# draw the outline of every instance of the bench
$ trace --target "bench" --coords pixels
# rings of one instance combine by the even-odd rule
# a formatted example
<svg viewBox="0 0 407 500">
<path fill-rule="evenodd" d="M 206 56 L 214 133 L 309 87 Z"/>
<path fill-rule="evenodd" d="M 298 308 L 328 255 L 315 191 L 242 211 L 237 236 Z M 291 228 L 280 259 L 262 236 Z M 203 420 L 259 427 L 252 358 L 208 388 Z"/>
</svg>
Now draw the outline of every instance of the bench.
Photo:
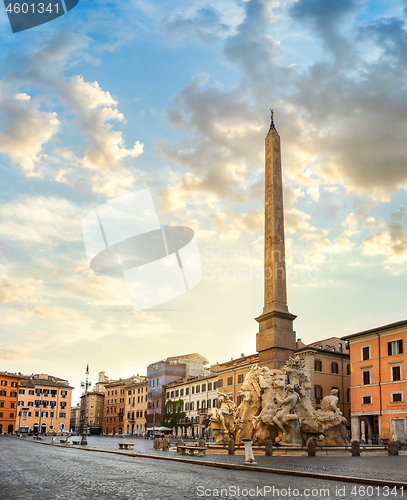
<svg viewBox="0 0 407 500">
<path fill-rule="evenodd" d="M 119 449 L 121 449 L 132 450 L 134 446 L 134 443 L 118 443 L 119 445 Z"/>
<path fill-rule="evenodd" d="M 80 445 L 80 441 L 72 441 L 72 444 L 75 445 Z"/>
<path fill-rule="evenodd" d="M 67 439 L 60 439 L 60 443 L 67 443 Z"/>
<path fill-rule="evenodd" d="M 200 447 L 194 444 L 193 445 L 189 445 L 177 446 L 177 450 L 180 450 L 180 453 L 184 455 L 187 450 L 189 453 L 189 455 L 194 455 L 194 451 L 198 451 L 198 456 L 203 456 L 205 455 L 206 447 Z"/>
</svg>

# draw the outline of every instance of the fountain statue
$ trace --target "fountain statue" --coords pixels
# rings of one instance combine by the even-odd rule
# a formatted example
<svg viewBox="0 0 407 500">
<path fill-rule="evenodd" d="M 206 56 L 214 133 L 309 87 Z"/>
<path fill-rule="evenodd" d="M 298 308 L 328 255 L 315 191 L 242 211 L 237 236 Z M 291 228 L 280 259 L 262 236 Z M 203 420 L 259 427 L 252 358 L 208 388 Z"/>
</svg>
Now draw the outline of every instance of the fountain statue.
<svg viewBox="0 0 407 500">
<path fill-rule="evenodd" d="M 218 390 L 220 407 L 212 409 L 211 422 L 211 429 L 218 444 L 227 444 L 231 438 L 239 445 L 244 438 L 252 439 L 254 443 L 261 444 L 270 439 L 276 444 L 284 446 L 301 445 L 307 443 L 309 438 L 314 438 L 319 446 L 349 445 L 349 437 L 346 428 L 347 421 L 338 408 L 338 390 L 333 389 L 330 395 L 323 397 L 320 411 L 312 407 L 310 375 L 303 360 L 296 356 L 289 359 L 281 369 L 271 369 L 254 365 L 246 376 L 241 389 L 242 401 L 238 407 L 226 394 Z"/>
</svg>

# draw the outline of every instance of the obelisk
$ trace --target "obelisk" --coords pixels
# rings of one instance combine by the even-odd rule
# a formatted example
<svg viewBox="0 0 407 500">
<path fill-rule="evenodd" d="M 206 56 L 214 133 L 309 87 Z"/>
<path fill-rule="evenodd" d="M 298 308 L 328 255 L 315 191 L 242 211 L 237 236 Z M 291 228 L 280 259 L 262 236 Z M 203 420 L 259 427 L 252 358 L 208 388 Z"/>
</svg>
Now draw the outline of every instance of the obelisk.
<svg viewBox="0 0 407 500">
<path fill-rule="evenodd" d="M 296 346 L 296 337 L 293 327 L 293 322 L 296 316 L 289 313 L 287 302 L 284 224 L 282 175 L 280 137 L 274 125 L 274 114 L 271 110 L 271 125 L 265 140 L 265 233 L 264 237 L 265 243 L 264 266 L 264 304 L 263 313 L 256 320 L 259 324 L 259 331 L 256 336 L 256 347 L 259 354 L 259 364 L 271 368 L 280 368 L 294 353 Z"/>
</svg>

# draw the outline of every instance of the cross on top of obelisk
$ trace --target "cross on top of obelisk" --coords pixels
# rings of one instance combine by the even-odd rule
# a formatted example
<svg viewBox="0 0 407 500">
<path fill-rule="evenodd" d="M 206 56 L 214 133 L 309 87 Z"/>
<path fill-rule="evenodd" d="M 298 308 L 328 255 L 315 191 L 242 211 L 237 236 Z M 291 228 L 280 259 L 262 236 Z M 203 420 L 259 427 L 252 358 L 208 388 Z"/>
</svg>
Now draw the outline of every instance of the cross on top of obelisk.
<svg viewBox="0 0 407 500">
<path fill-rule="evenodd" d="M 275 129 L 274 118 L 274 110 L 270 108 L 271 116 L 271 122 L 269 132 L 272 130 L 273 130 L 277 132 L 276 127 Z"/>
</svg>

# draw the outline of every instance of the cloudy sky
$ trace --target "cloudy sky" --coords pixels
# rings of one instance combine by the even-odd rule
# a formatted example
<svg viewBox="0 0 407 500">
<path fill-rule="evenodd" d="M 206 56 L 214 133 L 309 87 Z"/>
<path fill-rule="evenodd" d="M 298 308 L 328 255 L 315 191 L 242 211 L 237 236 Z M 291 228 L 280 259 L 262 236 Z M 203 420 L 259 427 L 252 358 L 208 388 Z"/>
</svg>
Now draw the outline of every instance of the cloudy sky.
<svg viewBox="0 0 407 500">
<path fill-rule="evenodd" d="M 13 34 L 4 9 L 0 15 L 1 44 L 0 59 L 0 357 L 2 370 L 53 373 L 78 386 L 89 362 L 92 383 L 101 369 L 113 378 L 145 373 L 148 364 L 168 356 L 198 351 L 212 363 L 255 352 L 256 318 L 263 307 L 262 256 L 263 247 L 264 139 L 269 127 L 269 108 L 274 108 L 276 126 L 281 136 L 283 156 L 289 311 L 298 316 L 294 327 L 304 343 L 346 334 L 405 319 L 407 259 L 407 121 L 407 2 L 394 0 L 287 0 L 180 0 L 163 2 L 83 0 L 68 14 L 36 28 Z M 198 240 L 204 277 L 193 290 L 153 309 L 134 312 L 123 276 L 97 274 L 89 269 L 82 236 L 82 219 L 91 211 L 110 200 L 144 188 L 150 188 L 161 223 L 193 227 Z"/>
</svg>

